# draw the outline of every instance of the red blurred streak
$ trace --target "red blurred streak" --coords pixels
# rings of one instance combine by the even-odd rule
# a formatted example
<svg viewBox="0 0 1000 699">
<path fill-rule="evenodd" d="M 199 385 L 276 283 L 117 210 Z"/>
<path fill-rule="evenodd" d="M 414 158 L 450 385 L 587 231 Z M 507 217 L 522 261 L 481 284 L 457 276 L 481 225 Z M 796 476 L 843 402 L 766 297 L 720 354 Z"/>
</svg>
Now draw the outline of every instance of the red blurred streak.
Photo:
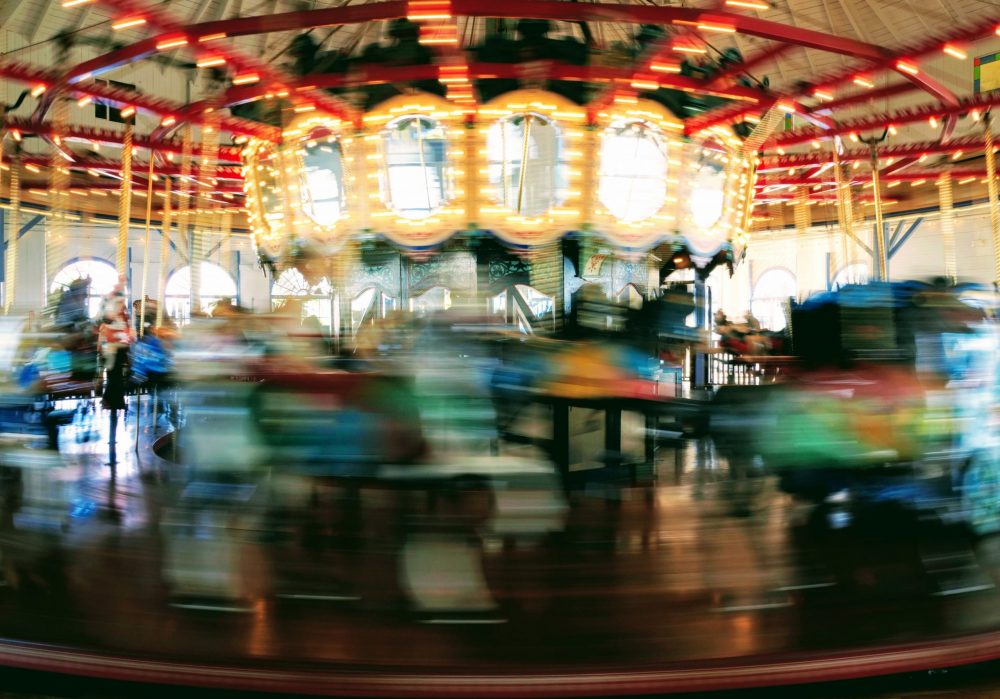
<svg viewBox="0 0 1000 699">
<path fill-rule="evenodd" d="M 334 696 L 395 697 L 413 699 L 480 697 L 530 699 L 695 692 L 826 682 L 928 670 L 1000 659 L 1000 633 L 989 632 L 925 642 L 878 646 L 828 653 L 808 652 L 725 660 L 700 660 L 670 664 L 654 669 L 590 668 L 584 671 L 514 672 L 489 674 L 466 671 L 452 675 L 442 673 L 382 670 L 377 673 L 335 666 L 323 669 L 212 664 L 191 664 L 154 659 L 86 652 L 56 646 L 8 641 L 0 643 L 0 664 L 24 669 L 117 680 L 245 691 L 263 691 Z"/>
<path fill-rule="evenodd" d="M 873 100 L 890 97 L 915 91 L 921 88 L 917 85 L 907 82 L 904 82 L 873 90 L 869 90 L 809 107 L 806 111 L 811 112 L 834 110 L 856 104 L 862 104 Z"/>
</svg>

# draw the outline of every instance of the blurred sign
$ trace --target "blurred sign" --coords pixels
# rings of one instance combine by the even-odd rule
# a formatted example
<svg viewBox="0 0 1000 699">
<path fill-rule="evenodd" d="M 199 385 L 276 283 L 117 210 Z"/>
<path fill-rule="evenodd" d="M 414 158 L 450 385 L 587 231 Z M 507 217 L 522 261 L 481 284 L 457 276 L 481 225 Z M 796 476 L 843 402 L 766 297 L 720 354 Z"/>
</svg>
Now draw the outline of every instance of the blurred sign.
<svg viewBox="0 0 1000 699">
<path fill-rule="evenodd" d="M 974 94 L 988 94 L 1000 89 L 1000 53 L 995 53 L 979 57 L 974 59 Z"/>
</svg>

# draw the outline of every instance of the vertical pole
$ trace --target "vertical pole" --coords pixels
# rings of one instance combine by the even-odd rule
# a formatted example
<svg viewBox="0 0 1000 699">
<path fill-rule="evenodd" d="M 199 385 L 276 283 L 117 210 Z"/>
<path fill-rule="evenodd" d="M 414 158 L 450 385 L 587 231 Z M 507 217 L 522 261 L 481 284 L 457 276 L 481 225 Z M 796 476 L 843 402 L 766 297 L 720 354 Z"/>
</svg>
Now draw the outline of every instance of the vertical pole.
<svg viewBox="0 0 1000 699">
<path fill-rule="evenodd" d="M 706 328 L 709 316 L 707 290 L 703 270 L 696 269 L 694 288 L 694 310 L 696 326 L 700 333 Z M 694 355 L 694 374 L 692 382 L 693 387 L 702 388 L 708 386 L 707 363 L 707 354 L 703 351 L 697 351 Z"/>
<path fill-rule="evenodd" d="M 131 210 L 132 159 L 133 153 L 133 123 L 128 123 L 125 128 L 121 158 L 121 180 L 118 213 L 118 233 L 116 253 L 116 266 L 119 276 L 124 276 L 128 274 L 127 266 L 128 262 L 128 239 Z"/>
<path fill-rule="evenodd" d="M 998 202 L 998 194 L 997 175 L 994 148 L 994 138 L 991 125 L 991 115 L 988 111 L 983 119 L 984 129 L 985 151 L 985 158 L 988 181 L 988 192 L 990 207 L 991 229 L 994 260 L 994 285 L 1000 284 L 1000 202 Z"/>
<path fill-rule="evenodd" d="M 144 335 L 148 270 L 149 265 L 150 231 L 153 198 L 154 166 L 154 153 L 151 148 L 148 154 L 149 160 L 147 191 L 147 198 L 143 258 L 140 291 L 140 297 L 139 338 Z"/>
<path fill-rule="evenodd" d="M 885 249 L 883 231 L 884 227 L 878 159 L 877 144 L 873 141 L 869 143 L 870 155 L 870 163 L 872 171 L 872 176 L 875 216 L 875 228 L 876 232 L 873 251 L 877 259 L 878 278 L 882 281 L 888 281 L 887 254 Z"/>
<path fill-rule="evenodd" d="M 171 177 L 164 177 L 164 201 L 161 225 L 162 234 L 157 299 L 156 328 L 162 327 L 166 304 L 165 289 L 170 257 L 171 244 Z"/>
<path fill-rule="evenodd" d="M 20 225 L 20 159 L 16 156 L 10 161 L 10 175 L 9 196 L 11 208 L 6 224 L 7 232 L 6 237 L 7 243 L 5 261 L 5 314 L 10 315 L 14 306 L 16 294 L 16 281 L 18 246 L 18 236 Z"/>
<path fill-rule="evenodd" d="M 951 168 L 947 167 L 938 180 L 939 206 L 941 217 L 941 227 L 944 256 L 945 273 L 950 283 L 954 284 L 957 279 L 957 266 L 954 233 L 953 190 L 953 180 L 951 174 Z"/>
</svg>

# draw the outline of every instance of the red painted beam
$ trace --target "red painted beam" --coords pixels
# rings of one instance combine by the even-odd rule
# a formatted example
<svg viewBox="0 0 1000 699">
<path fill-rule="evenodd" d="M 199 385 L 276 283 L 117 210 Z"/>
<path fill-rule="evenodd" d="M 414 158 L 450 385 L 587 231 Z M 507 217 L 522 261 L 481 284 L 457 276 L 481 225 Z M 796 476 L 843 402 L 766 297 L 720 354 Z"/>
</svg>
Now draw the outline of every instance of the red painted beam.
<svg viewBox="0 0 1000 699">
<path fill-rule="evenodd" d="M 577 4 L 548 0 L 510 0 L 500 3 L 490 0 L 452 0 L 453 14 L 479 17 L 530 18 L 571 21 L 601 21 L 635 23 L 670 24 L 697 28 L 699 23 L 709 23 L 734 27 L 737 32 L 773 40 L 870 60 L 882 60 L 890 54 L 887 50 L 873 44 L 730 12 L 708 11 L 694 8 L 602 3 Z"/>
<path fill-rule="evenodd" d="M 920 60 L 934 54 L 939 54 L 946 43 L 967 43 L 994 36 L 997 24 L 996 18 L 988 18 L 971 25 L 960 27 L 942 37 L 932 38 L 896 52 L 889 58 L 878 62 L 874 67 L 869 67 L 867 71 L 889 69 L 893 69 L 896 60 L 904 59 L 918 65 Z M 840 84 L 852 81 L 858 74 L 867 72 L 860 68 L 852 68 L 816 79 L 812 85 L 821 88 L 834 89 Z M 913 77 L 904 72 L 897 71 L 906 78 Z M 926 89 L 922 80 L 919 87 Z M 927 77 L 921 70 L 921 76 Z"/>
<path fill-rule="evenodd" d="M 95 143 L 118 146 L 122 145 L 122 132 L 69 125 L 58 132 L 50 122 L 36 123 L 30 120 L 9 118 L 6 122 L 6 129 L 17 129 L 23 134 L 31 134 L 51 138 L 58 135 L 66 142 Z M 182 144 L 178 140 L 154 139 L 140 135 L 134 135 L 133 142 L 137 148 L 152 149 L 161 153 L 173 153 L 179 155 L 182 151 Z M 241 163 L 240 147 L 222 146 L 219 149 L 219 161 L 226 163 Z M 192 144 L 192 153 L 196 158 L 201 155 L 200 145 Z"/>
<path fill-rule="evenodd" d="M 117 175 L 120 171 L 121 166 L 118 160 L 92 157 L 65 164 L 69 169 L 84 172 L 95 171 L 106 172 Z M 243 178 L 242 169 L 238 167 L 217 167 L 215 179 L 242 182 Z M 155 168 L 155 172 L 160 175 L 181 175 L 181 167 L 180 163 L 160 163 Z M 26 156 L 21 159 L 22 163 L 28 163 L 40 167 L 49 167 L 52 158 L 40 156 Z M 141 176 L 148 167 L 148 162 L 141 170 L 137 167 L 135 172 L 136 176 Z"/>
<path fill-rule="evenodd" d="M 874 100 L 887 98 L 919 90 L 920 86 L 910 82 L 902 82 L 881 88 L 869 90 L 827 102 L 821 102 L 806 109 L 809 114 L 824 111 L 834 111 L 841 108 L 864 103 Z"/>
<path fill-rule="evenodd" d="M 836 187 L 836 181 L 832 176 L 821 180 L 792 176 L 774 177 L 759 180 L 756 184 L 757 189 L 773 186 L 804 186 L 813 187 L 818 185 L 826 187 Z M 941 175 L 942 171 L 918 171 L 920 172 L 896 173 L 890 173 L 880 177 L 880 179 L 889 182 L 913 182 L 922 180 L 933 184 Z M 959 180 L 974 177 L 981 179 L 986 179 L 986 172 L 982 169 L 966 168 L 960 170 L 956 169 L 952 171 L 952 179 Z M 870 188 L 871 178 L 870 173 L 866 172 L 863 177 L 855 177 L 850 180 L 852 185 Z"/>
<path fill-rule="evenodd" d="M 970 155 L 984 152 L 985 144 L 981 137 L 973 136 L 951 142 L 946 145 L 934 141 L 879 148 L 879 157 L 884 158 L 894 158 L 898 159 L 914 157 L 919 158 L 924 155 L 951 154 L 961 150 Z M 818 152 L 802 154 L 792 154 L 781 156 L 764 156 L 758 171 L 765 172 L 772 170 L 825 165 L 831 159 L 829 153 Z M 839 158 L 841 162 L 867 161 L 871 158 L 868 149 L 858 149 L 843 152 Z"/>
<path fill-rule="evenodd" d="M 349 5 L 312 10 L 228 19 L 194 25 L 187 30 L 190 34 L 200 36 L 210 36 L 222 33 L 229 37 L 252 35 L 284 31 L 292 31 L 310 28 L 388 20 L 407 16 L 407 4 L 406 0 L 389 0 L 384 2 Z"/>
<path fill-rule="evenodd" d="M 144 0 L 96 0 L 118 16 L 135 15 L 146 18 L 146 25 L 164 34 L 154 41 L 159 41 L 169 36 L 185 37 L 188 42 L 187 46 L 199 56 L 224 56 L 229 67 L 239 73 L 253 73 L 259 76 L 259 81 L 276 85 L 285 84 L 294 89 L 299 84 L 296 79 L 284 74 L 270 65 L 219 41 L 203 41 L 205 34 L 192 35 L 190 29 L 164 11 Z M 358 116 L 351 107 L 325 93 L 315 92 L 309 95 L 309 101 L 317 108 L 338 116 L 353 119 Z M 123 53 L 124 49 L 102 57 L 98 61 L 113 61 Z M 76 75 L 75 71 L 71 70 L 69 75 Z"/>
<path fill-rule="evenodd" d="M 174 115 L 181 111 L 182 107 L 162 99 L 131 93 L 97 83 L 87 83 L 72 86 L 71 91 L 78 95 L 86 95 L 117 106 L 131 105 L 140 110 L 163 117 Z M 50 87 L 58 84 L 61 79 L 59 75 L 19 63 L 0 60 L 0 77 L 24 83 L 28 85 L 42 83 Z M 280 135 L 280 130 L 263 124 L 233 117 L 224 117 L 223 128 L 236 134 L 254 136 L 268 140 L 276 140 Z M 193 123 L 202 123 L 201 115 L 197 115 Z"/>
<path fill-rule="evenodd" d="M 886 128 L 891 124 L 897 125 L 927 120 L 934 117 L 940 120 L 953 115 L 957 116 L 975 109 L 984 112 L 995 106 L 1000 106 L 1000 95 L 992 94 L 961 101 L 955 106 L 939 105 L 910 109 L 890 114 L 880 114 L 865 118 L 839 124 L 832 131 L 820 132 L 813 129 L 801 129 L 780 135 L 770 141 L 770 145 L 779 146 L 788 146 L 806 142 L 818 138 L 827 138 L 838 135 L 847 135 L 854 131 L 859 133 Z"/>
</svg>

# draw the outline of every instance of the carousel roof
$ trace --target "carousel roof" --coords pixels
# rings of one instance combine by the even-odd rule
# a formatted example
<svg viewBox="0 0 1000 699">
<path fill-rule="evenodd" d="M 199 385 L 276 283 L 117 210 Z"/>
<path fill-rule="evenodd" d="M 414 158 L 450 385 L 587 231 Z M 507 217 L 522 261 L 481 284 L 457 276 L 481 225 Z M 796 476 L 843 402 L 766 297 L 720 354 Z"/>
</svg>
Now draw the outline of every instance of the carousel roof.
<svg viewBox="0 0 1000 699">
<path fill-rule="evenodd" d="M 470 79 L 487 74 L 523 78 L 525 69 L 486 61 L 477 49 L 498 35 L 516 43 L 515 20 L 528 17 L 552 22 L 548 37 L 587 48 L 585 60 L 551 61 L 536 69 L 552 77 L 598 84 L 593 102 L 605 105 L 617 92 L 666 89 L 718 98 L 699 112 L 685 114 L 689 135 L 718 124 L 752 123 L 777 108 L 790 116 L 760 144 L 763 158 L 756 196 L 763 202 L 783 202 L 791 188 L 807 185 L 817 203 L 832 198 L 829 147 L 838 142 L 844 160 L 865 163 L 854 171 L 858 178 L 868 177 L 867 137 L 885 135 L 879 165 L 888 181 L 919 185 L 892 189 L 895 199 L 920 205 L 920 183 L 948 163 L 971 197 L 985 195 L 981 117 L 997 99 L 988 65 L 1000 49 L 993 3 L 987 0 L 698 0 L 694 2 L 566 2 L 555 0 L 421 0 L 289 2 L 285 0 L 0 0 L 0 100 L 7 104 L 7 145 L 17 139 L 27 168 L 24 197 L 44 204 L 46 171 L 57 148 L 73 170 L 73 185 L 89 197 L 85 208 L 112 213 L 117 209 L 100 190 L 116 190 L 122 126 L 104 106 L 136 112 L 135 145 L 156 148 L 158 174 L 180 174 L 178 126 L 218 123 L 223 134 L 214 194 L 221 205 L 241 205 L 238 141 L 243 137 L 278 138 L 276 128 L 228 113 L 228 106 L 281 94 L 296 108 L 324 110 L 349 118 L 357 112 L 348 95 L 327 91 L 369 81 L 414 81 L 439 78 L 445 66 L 463 65 Z M 363 66 L 371 46 L 389 46 L 392 21 L 408 17 L 420 26 L 421 41 L 436 57 L 428 64 Z M 301 73 L 296 43 L 305 32 L 313 49 L 341 69 Z M 69 95 L 80 104 L 58 119 L 53 106 L 57 94 Z M 194 158 L 202 156 L 195 138 Z"/>
</svg>

